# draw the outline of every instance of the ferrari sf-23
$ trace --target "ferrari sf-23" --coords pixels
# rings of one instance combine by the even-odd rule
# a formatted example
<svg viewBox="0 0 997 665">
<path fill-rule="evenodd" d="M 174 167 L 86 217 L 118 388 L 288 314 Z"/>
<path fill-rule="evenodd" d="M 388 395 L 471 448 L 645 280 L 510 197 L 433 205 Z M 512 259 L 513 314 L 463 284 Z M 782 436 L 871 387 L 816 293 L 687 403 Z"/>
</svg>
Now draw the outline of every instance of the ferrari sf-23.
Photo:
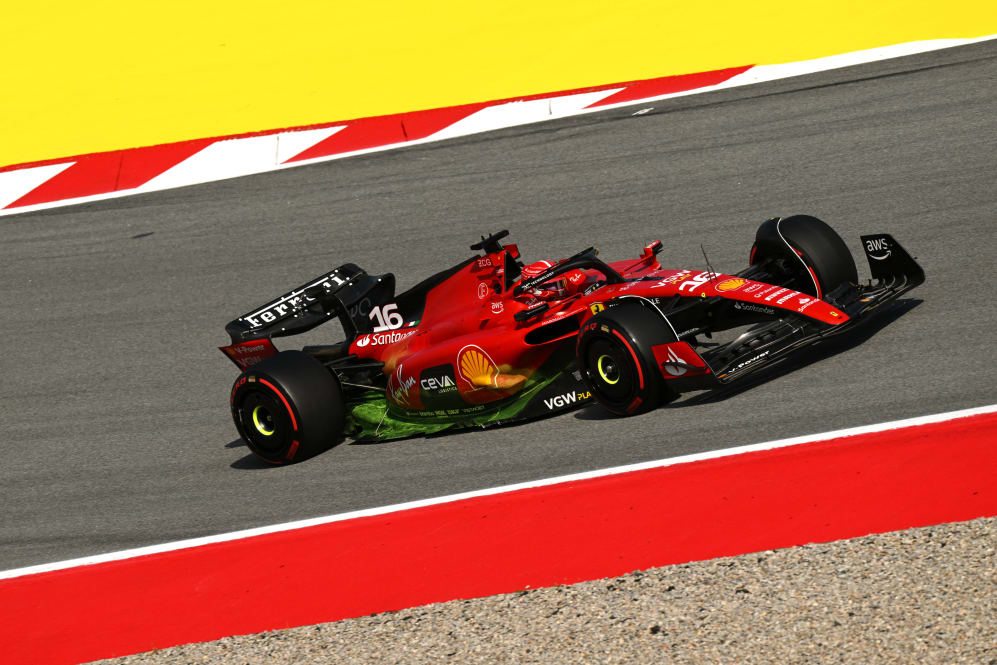
<svg viewBox="0 0 997 665">
<path fill-rule="evenodd" d="M 523 263 L 516 244 L 501 244 L 507 230 L 483 238 L 469 248 L 479 253 L 396 295 L 394 274 L 373 275 L 349 262 L 226 324 L 231 344 L 220 348 L 242 370 L 231 391 L 230 405 L 236 428 L 253 453 L 272 464 L 296 462 L 323 452 L 347 436 L 360 440 L 380 440 L 522 421 L 569 410 L 594 400 L 619 417 L 645 413 L 685 392 L 707 390 L 735 384 L 798 350 L 845 333 L 924 280 L 924 271 L 892 236 L 882 233 L 860 237 L 873 278 L 861 284 L 848 246 L 830 226 L 810 215 L 769 219 L 758 228 L 746 268 L 730 275 L 707 269 L 663 269 L 657 258 L 662 242 L 651 242 L 636 258 L 606 263 L 591 246 L 564 260 Z M 303 333 L 337 317 L 346 337 L 340 342 L 278 352 L 272 338 Z"/>
</svg>

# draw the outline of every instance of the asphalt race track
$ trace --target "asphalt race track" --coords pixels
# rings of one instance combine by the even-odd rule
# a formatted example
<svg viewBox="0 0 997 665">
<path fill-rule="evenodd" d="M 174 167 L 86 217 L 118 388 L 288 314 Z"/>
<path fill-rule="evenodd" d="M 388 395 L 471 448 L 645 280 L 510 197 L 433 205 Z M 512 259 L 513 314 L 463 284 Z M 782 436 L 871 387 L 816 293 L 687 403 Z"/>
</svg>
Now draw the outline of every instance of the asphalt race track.
<svg viewBox="0 0 997 665">
<path fill-rule="evenodd" d="M 989 42 L 783 81 L 677 99 L 624 109 L 218 183 L 0 219 L 4 247 L 0 271 L 0 337 L 5 345 L 0 400 L 3 464 L 0 468 L 0 570 L 598 468 L 993 403 L 997 231 L 997 42 Z M 393 271 L 401 289 L 470 255 L 466 247 L 484 233 L 509 227 L 527 259 L 560 258 L 594 244 L 608 260 L 633 256 L 651 239 L 663 239 L 665 266 L 703 268 L 702 242 L 715 269 L 730 272 L 743 268 L 756 226 L 769 216 L 802 212 L 825 218 L 848 240 L 862 277 L 869 276 L 857 238 L 863 232 L 889 231 L 920 259 L 929 279 L 855 344 L 806 357 L 795 372 L 771 374 L 751 390 L 705 399 L 696 396 L 635 419 L 606 418 L 597 407 L 522 426 L 371 445 L 344 444 L 304 464 L 272 469 L 256 462 L 236 437 L 226 402 L 237 369 L 218 351 L 226 321 L 327 269 L 351 260 L 373 272 Z M 310 342 L 339 334 L 332 328 L 310 333 Z"/>
</svg>

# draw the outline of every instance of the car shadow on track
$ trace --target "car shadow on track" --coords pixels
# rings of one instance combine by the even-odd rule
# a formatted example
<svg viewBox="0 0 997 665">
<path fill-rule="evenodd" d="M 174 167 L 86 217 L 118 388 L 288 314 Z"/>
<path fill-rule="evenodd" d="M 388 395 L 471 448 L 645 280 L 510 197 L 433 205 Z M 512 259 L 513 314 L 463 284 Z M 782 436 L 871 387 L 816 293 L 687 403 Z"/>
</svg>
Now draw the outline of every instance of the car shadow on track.
<svg viewBox="0 0 997 665">
<path fill-rule="evenodd" d="M 277 468 L 275 465 L 269 464 L 260 459 L 254 454 L 250 453 L 239 459 L 231 463 L 230 467 L 237 470 L 260 470 Z"/>
<path fill-rule="evenodd" d="M 923 302 L 919 299 L 902 299 L 894 302 L 890 308 L 883 311 L 868 321 L 856 327 L 851 333 L 801 349 L 763 370 L 759 371 L 734 385 L 696 393 L 660 407 L 661 409 L 683 408 L 722 401 L 796 371 L 863 344 L 884 328 L 891 324 Z M 575 413 L 575 418 L 582 420 L 605 420 L 617 417 L 596 405 L 591 405 Z"/>
<path fill-rule="evenodd" d="M 290 466 L 290 464 L 270 464 L 261 459 L 251 452 L 231 463 L 230 467 L 237 470 L 259 470 L 279 468 L 286 466 Z M 226 448 L 233 448 L 247 447 L 244 441 L 238 439 L 232 441 L 225 445 Z M 340 439 L 327 450 L 323 454 L 345 443 L 352 443 L 350 440 L 340 436 Z"/>
<path fill-rule="evenodd" d="M 273 468 L 273 465 L 267 463 L 250 453 L 231 463 L 230 467 L 234 469 L 243 470 L 256 470 Z M 242 439 L 236 439 L 226 444 L 224 448 L 248 448 Z"/>
</svg>

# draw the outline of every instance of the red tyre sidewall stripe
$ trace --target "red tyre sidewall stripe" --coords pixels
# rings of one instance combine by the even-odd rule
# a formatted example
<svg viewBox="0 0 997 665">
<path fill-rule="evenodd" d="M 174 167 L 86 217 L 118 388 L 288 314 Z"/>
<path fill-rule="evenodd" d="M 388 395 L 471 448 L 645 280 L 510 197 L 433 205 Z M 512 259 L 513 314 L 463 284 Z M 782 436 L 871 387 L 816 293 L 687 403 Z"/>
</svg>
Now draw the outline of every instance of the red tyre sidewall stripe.
<svg viewBox="0 0 997 665">
<path fill-rule="evenodd" d="M 272 384 L 264 379 L 261 378 L 257 380 L 262 384 L 266 386 L 276 393 L 284 405 L 291 418 L 294 431 L 298 431 L 298 427 L 294 413 L 289 403 L 282 393 Z"/>
<path fill-rule="evenodd" d="M 792 248 L 807 269 L 813 281 L 816 291 L 816 296 L 818 299 L 822 299 L 822 290 L 818 279 L 815 272 L 809 264 L 804 259 L 803 255 L 799 249 Z"/>
<path fill-rule="evenodd" d="M 644 387 L 644 379 L 640 360 L 631 345 L 620 332 L 614 329 L 612 331 L 624 344 L 633 358 L 638 372 L 639 380 L 639 385 L 642 390 Z"/>
</svg>

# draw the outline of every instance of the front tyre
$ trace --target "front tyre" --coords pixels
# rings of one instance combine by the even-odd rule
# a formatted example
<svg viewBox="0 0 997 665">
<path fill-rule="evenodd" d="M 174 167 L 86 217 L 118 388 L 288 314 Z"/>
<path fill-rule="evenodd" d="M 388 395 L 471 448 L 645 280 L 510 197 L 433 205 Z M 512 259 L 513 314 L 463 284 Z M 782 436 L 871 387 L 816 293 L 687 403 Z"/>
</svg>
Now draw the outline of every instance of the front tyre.
<svg viewBox="0 0 997 665">
<path fill-rule="evenodd" d="M 771 269 L 792 279 L 792 286 L 798 290 L 820 298 L 844 284 L 858 283 L 857 271 L 853 258 L 844 241 L 830 226 L 816 217 L 805 215 L 797 215 L 784 218 L 773 218 L 763 223 L 758 229 L 750 258 L 750 264 L 767 263 Z"/>
<path fill-rule="evenodd" d="M 653 346 L 676 341 L 674 334 L 660 314 L 638 301 L 621 303 L 611 307 L 588 320 L 578 336 L 576 351 L 576 359 L 584 381 L 595 399 L 610 411 L 618 415 L 634 415 L 648 411 L 673 398 L 675 393 L 666 386 L 655 364 Z"/>
<path fill-rule="evenodd" d="M 325 451 L 337 443 L 343 432 L 345 417 L 344 399 L 337 378 L 317 360 L 299 351 L 282 351 L 245 370 L 236 381 L 232 389 L 231 406 L 233 419 L 240 436 L 254 454 L 266 462 L 277 465 L 301 461 Z"/>
</svg>

